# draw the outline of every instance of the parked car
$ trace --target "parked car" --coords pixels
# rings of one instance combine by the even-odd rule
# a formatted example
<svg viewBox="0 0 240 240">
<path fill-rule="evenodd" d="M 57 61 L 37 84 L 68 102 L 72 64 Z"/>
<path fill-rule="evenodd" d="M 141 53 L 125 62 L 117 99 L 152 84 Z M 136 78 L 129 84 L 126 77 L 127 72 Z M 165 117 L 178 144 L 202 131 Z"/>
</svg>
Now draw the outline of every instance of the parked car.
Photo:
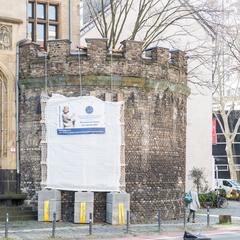
<svg viewBox="0 0 240 240">
<path fill-rule="evenodd" d="M 216 188 L 221 188 L 225 190 L 227 195 L 231 194 L 233 190 L 235 192 L 240 192 L 240 183 L 237 182 L 237 181 L 230 179 L 216 179 Z"/>
<path fill-rule="evenodd" d="M 239 189 L 240 187 L 240 183 L 238 181 L 232 180 L 231 181 L 233 184 L 234 185 L 238 187 Z"/>
</svg>

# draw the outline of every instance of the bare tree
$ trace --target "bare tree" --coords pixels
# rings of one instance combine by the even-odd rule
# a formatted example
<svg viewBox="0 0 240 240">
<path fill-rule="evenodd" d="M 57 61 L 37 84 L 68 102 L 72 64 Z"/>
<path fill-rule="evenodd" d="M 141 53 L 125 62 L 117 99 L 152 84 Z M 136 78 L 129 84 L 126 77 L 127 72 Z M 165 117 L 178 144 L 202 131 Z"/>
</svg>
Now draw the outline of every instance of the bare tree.
<svg viewBox="0 0 240 240">
<path fill-rule="evenodd" d="M 164 34 L 167 29 L 175 25 L 182 27 L 183 23 L 179 24 L 181 19 L 193 16 L 194 13 L 200 12 L 206 10 L 203 4 L 199 4 L 193 8 L 188 4 L 188 0 L 166 0 L 162 1 L 156 0 L 108 0 L 106 5 L 106 0 L 86 0 L 87 7 L 95 26 L 102 37 L 108 39 L 108 47 L 116 48 L 117 44 L 122 40 L 122 35 L 127 29 L 128 33 L 127 39 L 136 40 L 141 34 L 141 39 L 144 43 L 144 48 L 148 47 L 150 44 L 157 43 L 162 40 L 166 40 Z"/>
<path fill-rule="evenodd" d="M 240 23 L 240 19 L 237 19 L 236 15 L 232 14 L 230 19 L 226 14 L 229 16 L 230 9 L 225 10 L 222 4 L 222 13 L 221 18 L 217 21 L 215 23 L 217 31 L 217 42 L 215 50 L 214 67 L 213 77 L 215 86 L 215 91 L 213 95 L 213 105 L 214 103 L 213 113 L 218 122 L 226 142 L 226 152 L 229 168 L 231 178 L 237 180 L 237 176 L 236 163 L 234 159 L 234 150 L 233 145 L 240 126 L 240 115 L 238 114 L 240 103 L 240 68 L 239 70 L 240 62 L 240 40 L 238 32 L 238 23 Z M 235 119 L 233 125 L 232 122 L 233 115 Z"/>
<path fill-rule="evenodd" d="M 186 35 L 193 39 L 194 44 L 181 46 L 181 49 L 185 51 L 191 63 L 188 67 L 188 80 L 197 87 L 201 94 L 204 87 L 210 88 L 212 81 L 202 76 L 202 68 L 207 72 L 211 72 L 212 68 L 212 42 L 209 38 L 203 39 L 202 36 L 197 35 L 191 31 L 191 22 L 198 22 L 209 34 L 210 38 L 215 39 L 215 34 L 212 25 L 212 20 L 215 14 L 219 14 L 216 9 L 212 8 L 205 4 L 209 0 L 165 0 L 161 1 L 157 0 L 85 0 L 85 4 L 88 11 L 91 16 L 91 20 L 101 37 L 108 39 L 108 48 L 113 49 L 117 48 L 122 40 L 126 39 L 143 41 L 143 49 L 152 46 L 166 46 L 172 48 L 179 48 L 179 39 L 182 39 Z M 200 28 L 199 24 L 195 24 Z"/>
</svg>

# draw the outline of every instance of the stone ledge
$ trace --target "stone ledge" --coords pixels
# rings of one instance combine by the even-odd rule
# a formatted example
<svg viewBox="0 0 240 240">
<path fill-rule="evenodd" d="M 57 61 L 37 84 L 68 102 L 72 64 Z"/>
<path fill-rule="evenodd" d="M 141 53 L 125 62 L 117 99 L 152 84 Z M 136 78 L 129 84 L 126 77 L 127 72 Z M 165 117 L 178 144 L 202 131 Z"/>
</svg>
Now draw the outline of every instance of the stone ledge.
<svg viewBox="0 0 240 240">
<path fill-rule="evenodd" d="M 23 24 L 23 21 L 20 19 L 8 17 L 4 17 L 0 16 L 0 22 L 4 22 L 16 24 Z"/>
<path fill-rule="evenodd" d="M 185 96 L 189 96 L 191 91 L 189 87 L 182 83 L 171 82 L 166 80 L 156 80 L 146 79 L 142 77 L 121 76 L 117 76 L 97 75 L 87 75 L 82 77 L 82 86 L 111 86 L 111 85 L 119 87 L 131 87 L 142 88 L 148 90 L 155 89 L 156 92 L 163 92 L 167 90 L 172 93 L 176 94 L 180 94 Z M 76 76 L 58 76 L 48 77 L 48 86 L 49 88 L 57 86 L 79 86 L 79 78 Z M 45 79 L 40 77 L 36 78 L 22 79 L 20 82 L 21 86 L 23 86 L 27 89 L 34 87 L 40 88 L 44 87 L 45 83 Z"/>
<path fill-rule="evenodd" d="M 23 193 L 6 193 L 4 194 L 0 194 L 0 200 L 25 200 L 27 196 L 27 194 Z"/>
</svg>

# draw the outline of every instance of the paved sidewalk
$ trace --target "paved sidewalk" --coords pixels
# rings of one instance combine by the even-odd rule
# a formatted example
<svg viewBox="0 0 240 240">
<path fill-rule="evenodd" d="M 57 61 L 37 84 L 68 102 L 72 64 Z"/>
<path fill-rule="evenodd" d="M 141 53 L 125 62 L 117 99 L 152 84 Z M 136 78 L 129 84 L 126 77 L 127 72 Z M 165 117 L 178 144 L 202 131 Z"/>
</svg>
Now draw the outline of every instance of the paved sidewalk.
<svg viewBox="0 0 240 240">
<path fill-rule="evenodd" d="M 159 232 L 157 224 L 137 225 L 130 225 L 129 232 L 126 232 L 126 226 L 114 226 L 107 224 L 99 224 L 93 225 L 93 235 L 89 237 L 89 231 L 88 233 L 89 226 L 87 225 L 67 224 L 59 222 L 61 223 L 57 223 L 56 235 L 56 239 L 68 240 L 71 239 L 113 239 L 117 238 L 120 239 L 147 239 L 144 237 L 148 236 L 147 240 L 148 239 L 167 239 L 161 237 L 172 236 L 182 236 L 184 231 L 184 225 L 179 223 L 177 224 L 166 223 L 168 224 L 162 224 Z M 40 240 L 49 239 L 52 232 L 51 223 L 41 223 L 29 221 L 29 222 L 10 223 L 9 228 L 9 238 L 16 240 Z M 186 227 L 188 231 L 199 233 L 204 233 L 207 231 L 213 231 L 226 230 L 230 231 L 239 229 L 239 225 L 212 225 L 208 228 L 202 223 L 198 223 L 194 224 L 190 223 Z M 4 235 L 4 226 L 0 224 L 0 240 Z"/>
<path fill-rule="evenodd" d="M 130 225 L 128 234 L 126 231 L 126 226 L 114 226 L 107 224 L 93 224 L 93 235 L 89 237 L 89 226 L 70 223 L 57 222 L 56 227 L 56 239 L 66 240 L 73 239 L 136 239 L 168 239 L 172 236 L 176 237 L 171 239 L 181 239 L 184 231 L 183 219 L 174 221 L 162 222 L 160 232 L 159 231 L 157 221 L 156 224 L 136 225 Z M 240 229 L 240 202 L 230 202 L 228 207 L 225 209 L 210 209 L 210 227 L 207 227 L 207 213 L 206 209 L 201 209 L 196 217 L 196 223 L 189 223 L 186 225 L 186 229 L 197 233 L 205 233 L 211 231 L 234 231 Z M 19 240 L 41 240 L 50 239 L 52 232 L 52 224 L 34 221 L 27 221 L 23 222 L 9 222 L 9 235 L 10 239 Z M 232 215 L 232 225 L 218 225 L 218 214 L 228 214 Z M 0 239 L 4 237 L 4 223 L 0 223 Z"/>
<path fill-rule="evenodd" d="M 56 239 L 62 240 L 79 239 L 130 239 L 134 240 L 147 239 L 157 239 L 155 240 L 165 239 L 165 240 L 174 238 L 175 239 L 182 239 L 184 229 L 173 229 L 163 230 L 159 233 L 157 230 L 153 231 L 154 229 L 149 226 L 145 226 L 132 226 L 128 234 L 127 234 L 122 227 L 96 226 L 94 226 L 94 231 L 92 236 L 88 235 L 87 227 L 83 226 L 79 227 L 63 227 L 59 228 L 56 232 Z M 14 230 L 9 231 L 9 235 L 10 239 L 19 240 L 41 240 L 50 239 L 51 233 L 51 228 L 40 228 L 42 229 Z M 239 226 L 214 226 L 210 228 L 199 229 L 195 229 L 194 226 L 187 230 L 198 234 L 211 234 L 215 234 L 220 232 L 230 233 L 234 231 L 239 231 Z M 4 237 L 4 234 L 1 230 L 0 237 Z"/>
<path fill-rule="evenodd" d="M 225 208 L 216 208 L 210 209 L 210 214 L 215 215 L 230 215 L 236 217 L 240 217 L 240 201 L 228 201 L 228 206 Z M 201 209 L 200 208 L 199 213 L 206 213 L 206 209 Z"/>
</svg>

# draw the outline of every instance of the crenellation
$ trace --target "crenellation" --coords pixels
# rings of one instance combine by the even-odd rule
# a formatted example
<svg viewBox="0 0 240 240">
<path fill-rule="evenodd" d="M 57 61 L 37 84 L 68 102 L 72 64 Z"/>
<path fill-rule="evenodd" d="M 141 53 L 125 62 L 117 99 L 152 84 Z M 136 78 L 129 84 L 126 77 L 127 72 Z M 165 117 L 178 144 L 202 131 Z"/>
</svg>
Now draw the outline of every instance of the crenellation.
<svg viewBox="0 0 240 240">
<path fill-rule="evenodd" d="M 169 49 L 160 47 L 152 47 L 154 48 L 149 48 L 145 50 L 146 54 L 146 56 L 150 58 L 155 61 L 156 61 L 160 64 L 168 66 L 169 54 L 170 54 Z"/>
<path fill-rule="evenodd" d="M 106 58 L 108 52 L 107 45 L 107 39 L 104 38 L 98 39 L 89 38 L 85 40 L 87 44 L 87 52 L 89 56 L 93 59 L 98 58 L 96 59 L 103 58 L 100 60 L 104 61 Z"/>
<path fill-rule="evenodd" d="M 142 59 L 142 56 L 143 42 L 138 41 L 126 40 L 122 42 L 121 41 L 123 51 L 124 53 L 125 58 L 127 61 L 141 63 Z"/>
<path fill-rule="evenodd" d="M 170 60 L 169 62 L 173 65 L 179 68 L 182 68 L 185 72 L 186 70 L 187 64 L 187 60 L 186 53 L 177 49 L 173 50 L 170 50 Z"/>
<path fill-rule="evenodd" d="M 52 41 L 47 41 L 47 48 L 48 58 L 52 60 L 50 61 L 56 61 L 60 62 L 61 61 L 65 62 L 68 55 L 69 57 L 70 53 L 70 41 L 68 40 L 50 40 Z"/>
<path fill-rule="evenodd" d="M 143 52 L 142 49 L 143 42 L 129 41 L 129 40 L 122 42 L 123 48 L 117 51 L 107 49 L 107 39 L 88 39 L 86 40 L 88 48 L 82 48 L 78 51 L 70 51 L 70 42 L 67 40 L 62 40 L 48 41 L 48 47 L 46 52 L 40 49 L 38 45 L 33 43 L 28 43 L 21 46 L 21 67 L 20 72 L 22 78 L 43 78 L 46 74 L 44 70 L 46 63 L 47 65 L 47 74 L 50 76 L 54 76 L 60 71 L 66 76 L 77 76 L 81 74 L 84 75 L 91 73 L 100 75 L 104 74 L 113 75 L 120 75 L 133 76 L 137 75 L 144 78 L 154 80 L 161 80 L 175 82 L 185 82 L 186 68 L 186 60 L 185 53 L 178 51 L 170 51 L 167 49 L 158 47 L 145 50 L 147 60 L 142 57 Z"/>
</svg>

